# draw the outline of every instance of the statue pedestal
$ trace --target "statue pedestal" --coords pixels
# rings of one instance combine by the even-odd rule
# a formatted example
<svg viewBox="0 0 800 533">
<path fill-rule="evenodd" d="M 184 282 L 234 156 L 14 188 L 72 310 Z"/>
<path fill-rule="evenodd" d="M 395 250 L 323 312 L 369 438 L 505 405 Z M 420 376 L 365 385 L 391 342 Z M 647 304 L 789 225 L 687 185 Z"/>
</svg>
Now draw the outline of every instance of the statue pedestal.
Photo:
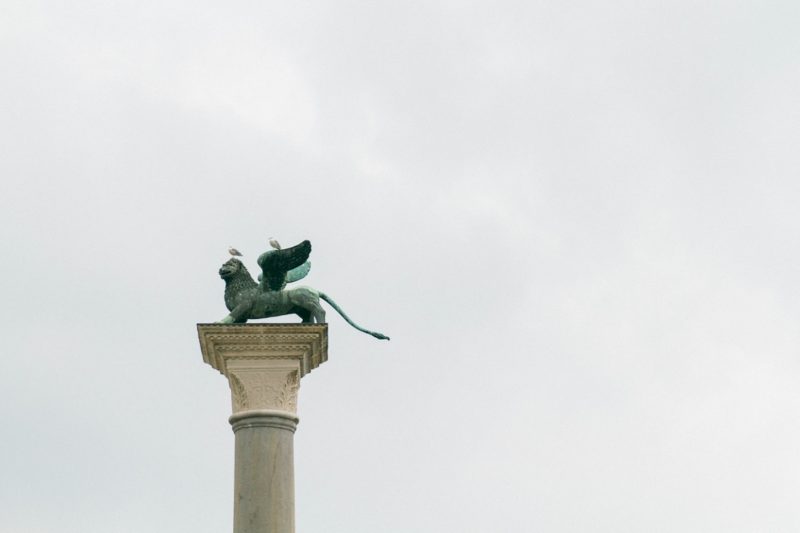
<svg viewBox="0 0 800 533">
<path fill-rule="evenodd" d="M 327 324 L 265 324 L 228 325 L 214 324 L 197 324 L 203 360 L 227 377 L 232 393 L 232 415 L 229 420 L 235 434 L 234 533 L 295 533 L 294 504 L 293 435 L 299 420 L 297 416 L 297 395 L 301 378 L 327 359 Z"/>
</svg>

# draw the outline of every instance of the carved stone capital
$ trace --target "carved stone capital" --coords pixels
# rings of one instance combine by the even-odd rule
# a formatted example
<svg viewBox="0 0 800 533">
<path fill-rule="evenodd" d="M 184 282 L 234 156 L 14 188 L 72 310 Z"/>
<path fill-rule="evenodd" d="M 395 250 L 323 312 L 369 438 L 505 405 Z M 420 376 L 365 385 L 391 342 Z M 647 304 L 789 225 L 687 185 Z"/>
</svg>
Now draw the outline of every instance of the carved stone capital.
<svg viewBox="0 0 800 533">
<path fill-rule="evenodd" d="M 203 360 L 228 378 L 232 394 L 232 410 L 234 414 L 254 410 L 272 410 L 297 413 L 297 395 L 301 378 L 327 359 L 327 324 L 266 324 L 262 323 L 229 325 L 213 324 L 197 324 Z"/>
</svg>

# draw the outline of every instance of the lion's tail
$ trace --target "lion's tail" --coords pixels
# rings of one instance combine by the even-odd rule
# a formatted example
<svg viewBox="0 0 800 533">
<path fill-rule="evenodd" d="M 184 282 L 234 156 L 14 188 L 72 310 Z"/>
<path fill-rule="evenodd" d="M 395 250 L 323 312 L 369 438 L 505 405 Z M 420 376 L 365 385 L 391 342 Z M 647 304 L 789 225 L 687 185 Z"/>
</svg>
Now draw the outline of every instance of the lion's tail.
<svg viewBox="0 0 800 533">
<path fill-rule="evenodd" d="M 390 338 L 378 332 L 374 332 L 363 328 L 353 322 L 341 308 L 327 295 L 319 291 L 319 297 L 326 302 L 342 316 L 351 326 L 360 331 L 368 334 L 378 339 L 385 340 L 390 340 Z"/>
</svg>

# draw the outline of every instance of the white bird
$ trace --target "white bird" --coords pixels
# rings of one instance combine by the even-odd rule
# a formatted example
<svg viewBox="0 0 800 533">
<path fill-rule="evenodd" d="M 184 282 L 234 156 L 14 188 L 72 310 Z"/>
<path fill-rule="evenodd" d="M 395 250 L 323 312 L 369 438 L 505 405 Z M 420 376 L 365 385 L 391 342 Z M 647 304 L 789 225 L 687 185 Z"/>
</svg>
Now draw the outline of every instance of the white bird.
<svg viewBox="0 0 800 533">
<path fill-rule="evenodd" d="M 235 257 L 237 256 L 241 257 L 243 256 L 238 250 L 231 246 L 228 249 L 228 251 L 230 255 Z"/>
<path fill-rule="evenodd" d="M 269 244 L 275 249 L 280 251 L 281 247 L 277 240 L 273 239 L 275 238 L 270 238 L 269 240 Z"/>
</svg>

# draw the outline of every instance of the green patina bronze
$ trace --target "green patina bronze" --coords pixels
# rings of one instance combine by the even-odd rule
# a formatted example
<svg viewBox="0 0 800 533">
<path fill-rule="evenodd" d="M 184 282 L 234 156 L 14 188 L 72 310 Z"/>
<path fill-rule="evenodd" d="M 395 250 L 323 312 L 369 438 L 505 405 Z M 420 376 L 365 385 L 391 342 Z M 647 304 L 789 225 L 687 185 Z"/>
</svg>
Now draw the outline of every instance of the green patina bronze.
<svg viewBox="0 0 800 533">
<path fill-rule="evenodd" d="M 376 338 L 390 340 L 386 335 L 365 329 L 354 323 L 332 299 L 322 292 L 309 287 L 285 288 L 287 284 L 304 278 L 310 270 L 310 264 L 307 260 L 311 250 L 311 243 L 307 240 L 291 248 L 271 250 L 260 255 L 257 261 L 262 270 L 257 283 L 252 277 L 242 262 L 234 257 L 223 264 L 219 271 L 219 276 L 226 282 L 225 295 L 225 303 L 230 313 L 218 323 L 244 323 L 251 319 L 267 318 L 291 314 L 297 314 L 304 323 L 325 323 L 325 312 L 320 303 L 320 299 L 328 303 L 353 327 Z"/>
</svg>

